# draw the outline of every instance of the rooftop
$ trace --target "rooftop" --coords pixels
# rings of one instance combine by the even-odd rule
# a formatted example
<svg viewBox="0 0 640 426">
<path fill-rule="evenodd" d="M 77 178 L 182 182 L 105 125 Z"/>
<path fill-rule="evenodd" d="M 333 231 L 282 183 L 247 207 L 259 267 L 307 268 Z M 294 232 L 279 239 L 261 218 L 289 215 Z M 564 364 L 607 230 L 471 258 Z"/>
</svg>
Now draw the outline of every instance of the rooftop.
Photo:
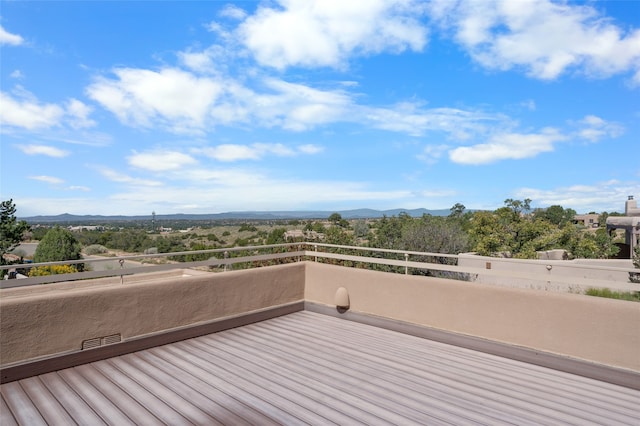
<svg viewBox="0 0 640 426">
<path fill-rule="evenodd" d="M 109 278 L 0 289 L 0 353 L 2 357 L 0 424 L 404 424 L 640 424 L 640 392 L 640 304 L 557 292 L 498 286 L 440 278 L 389 273 L 322 263 L 322 252 L 294 251 L 295 263 L 216 273 L 182 270 L 125 276 L 125 280 Z M 354 261 L 355 256 L 332 253 L 323 259 Z M 270 256 L 258 255 L 261 263 Z M 249 258 L 235 259 L 246 264 Z M 285 259 L 281 253 L 272 259 Z"/>
<path fill-rule="evenodd" d="M 632 424 L 637 421 L 640 392 L 623 387 L 554 370 L 307 311 L 303 311 L 249 325 L 26 379 L 2 385 L 2 425 L 19 424 L 194 424 L 431 424 Z"/>
</svg>

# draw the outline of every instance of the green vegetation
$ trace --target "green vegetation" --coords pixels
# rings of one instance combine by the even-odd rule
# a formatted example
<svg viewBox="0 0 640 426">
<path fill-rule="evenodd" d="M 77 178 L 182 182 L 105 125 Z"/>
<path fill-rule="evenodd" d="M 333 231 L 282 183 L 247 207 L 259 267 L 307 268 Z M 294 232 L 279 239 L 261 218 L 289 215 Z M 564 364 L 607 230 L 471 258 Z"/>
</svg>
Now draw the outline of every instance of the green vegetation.
<svg viewBox="0 0 640 426">
<path fill-rule="evenodd" d="M 621 292 L 613 291 L 609 289 L 605 288 L 601 289 L 597 288 L 591 288 L 586 291 L 585 294 L 590 296 L 594 296 L 608 298 L 623 300 L 640 302 L 640 292 Z"/>
<path fill-rule="evenodd" d="M 93 255 L 104 254 L 108 253 L 109 250 L 104 246 L 99 244 L 93 244 L 84 248 L 84 253 L 88 255 Z"/>
<path fill-rule="evenodd" d="M 640 269 L 640 244 L 637 244 L 634 249 L 634 251 L 632 261 L 635 268 Z M 629 276 L 630 282 L 635 283 L 640 283 L 640 272 L 636 273 L 630 271 Z"/>
<path fill-rule="evenodd" d="M 618 248 L 605 229 L 588 228 L 572 223 L 575 211 L 557 205 L 544 209 L 531 209 L 531 200 L 506 199 L 504 206 L 494 211 L 481 211 L 469 212 L 463 204 L 457 203 L 451 208 L 449 216 L 432 216 L 412 217 L 405 213 L 379 219 L 346 220 L 337 212 L 322 220 L 280 220 L 224 221 L 219 223 L 186 221 L 171 223 L 173 231 L 166 231 L 166 224 L 156 224 L 163 232 L 155 231 L 146 223 L 129 223 L 125 226 L 101 226 L 96 229 L 76 231 L 72 233 L 89 254 L 104 254 L 105 250 L 123 253 L 162 253 L 263 245 L 290 242 L 285 237 L 287 231 L 298 230 L 307 233 L 304 239 L 332 244 L 421 252 L 452 254 L 464 252 L 476 252 L 480 255 L 521 258 L 536 258 L 538 250 L 565 249 L 570 258 L 606 258 L 616 254 Z M 410 260 L 419 260 L 448 264 L 456 261 L 447 257 L 411 255 Z M 39 226 L 32 231 L 34 236 L 43 239 L 49 228 Z M 192 256 L 181 255 L 170 260 L 205 259 L 206 255 L 199 254 Z M 404 259 L 404 255 L 384 254 L 388 258 Z M 431 272 L 416 269 L 410 273 L 427 274 Z M 382 270 L 394 270 L 398 268 L 381 265 Z M 350 249 L 334 249 L 338 252 L 351 253 Z M 369 256 L 383 256 L 372 251 Z"/>
<path fill-rule="evenodd" d="M 29 277 L 46 276 L 51 275 L 73 273 L 78 272 L 78 269 L 73 265 L 52 265 L 50 266 L 43 266 L 31 268 L 29 272 Z"/>
<path fill-rule="evenodd" d="M 0 265 L 10 264 L 5 258 L 5 254 L 9 253 L 15 249 L 21 242 L 24 234 L 31 228 L 25 221 L 18 221 L 15 215 L 16 207 L 12 200 L 12 199 L 0 202 Z M 0 279 L 4 278 L 5 271 L 3 269 L 0 273 Z"/>
<path fill-rule="evenodd" d="M 34 255 L 34 262 L 38 263 L 45 262 L 72 260 L 81 260 L 81 244 L 71 232 L 61 227 L 54 227 L 48 231 L 38 245 Z"/>
<path fill-rule="evenodd" d="M 530 200 L 518 200 L 506 199 L 505 206 L 492 212 L 482 211 L 474 213 L 470 222 L 469 233 L 472 249 L 480 255 L 522 258 L 536 258 L 536 252 L 554 249 L 566 249 L 571 258 L 608 258 L 616 255 L 619 249 L 615 246 L 613 237 L 608 235 L 604 228 L 591 232 L 572 224 L 569 218 L 576 214 L 572 209 L 565 210 L 558 206 L 553 206 L 548 209 L 530 212 Z"/>
</svg>

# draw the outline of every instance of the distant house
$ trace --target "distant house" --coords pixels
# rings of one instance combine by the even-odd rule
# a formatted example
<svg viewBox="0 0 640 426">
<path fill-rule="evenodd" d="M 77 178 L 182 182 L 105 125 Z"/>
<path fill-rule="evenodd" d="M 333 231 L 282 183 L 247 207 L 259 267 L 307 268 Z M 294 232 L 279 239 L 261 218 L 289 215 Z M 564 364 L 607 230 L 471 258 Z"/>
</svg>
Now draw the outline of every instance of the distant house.
<svg viewBox="0 0 640 426">
<path fill-rule="evenodd" d="M 301 241 L 305 239 L 305 233 L 301 230 L 296 230 L 290 230 L 285 232 L 284 237 L 286 241 L 294 241 L 299 240 Z"/>
<path fill-rule="evenodd" d="M 284 237 L 286 241 L 318 241 L 324 239 L 324 234 L 319 233 L 315 231 L 309 230 L 305 231 L 299 230 L 290 230 L 285 232 Z"/>
<path fill-rule="evenodd" d="M 575 215 L 573 220 L 574 224 L 580 224 L 592 228 L 599 228 L 599 214 L 583 214 L 581 215 Z"/>
<path fill-rule="evenodd" d="M 102 226 L 90 226 L 83 225 L 79 226 L 69 226 L 67 229 L 70 231 L 76 232 L 80 232 L 84 230 L 89 231 L 104 231 L 104 227 Z"/>
</svg>

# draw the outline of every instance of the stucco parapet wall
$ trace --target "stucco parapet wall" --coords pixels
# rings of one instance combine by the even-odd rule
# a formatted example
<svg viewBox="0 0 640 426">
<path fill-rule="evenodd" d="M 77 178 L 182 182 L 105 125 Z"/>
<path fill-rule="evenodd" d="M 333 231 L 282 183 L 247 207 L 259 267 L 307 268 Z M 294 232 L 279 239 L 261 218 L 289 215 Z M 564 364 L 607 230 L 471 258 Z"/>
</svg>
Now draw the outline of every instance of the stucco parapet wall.
<svg viewBox="0 0 640 426">
<path fill-rule="evenodd" d="M 270 307 L 304 300 L 304 264 L 289 264 L 239 271 L 198 274 L 181 273 L 161 278 L 131 280 L 124 284 L 104 282 L 60 283 L 21 289 L 0 290 L 0 361 L 2 365 L 81 349 L 82 341 L 104 336 L 121 335 L 123 341 L 130 339 Z"/>
<path fill-rule="evenodd" d="M 483 256 L 470 253 L 459 254 L 458 261 L 458 266 L 465 268 L 472 268 L 476 271 L 472 278 L 474 282 L 499 286 L 563 292 L 583 292 L 590 288 L 607 288 L 612 290 L 628 292 L 639 290 L 638 284 L 629 283 L 629 273 L 634 270 L 631 260 L 597 260 L 593 259 L 551 260 L 502 258 Z"/>
<path fill-rule="evenodd" d="M 608 217 L 606 222 L 607 226 L 611 227 L 630 228 L 640 228 L 640 217 L 635 216 L 633 217 Z"/>
<path fill-rule="evenodd" d="M 323 264 L 309 263 L 306 270 L 305 287 L 305 300 L 329 306 L 334 304 L 335 292 L 341 287 L 346 288 L 349 295 L 350 311 L 379 316 L 437 329 L 523 347 L 640 372 L 640 334 L 637 327 L 640 322 L 640 303 L 593 297 L 581 295 L 502 287 L 435 278 L 385 273 Z"/>
</svg>

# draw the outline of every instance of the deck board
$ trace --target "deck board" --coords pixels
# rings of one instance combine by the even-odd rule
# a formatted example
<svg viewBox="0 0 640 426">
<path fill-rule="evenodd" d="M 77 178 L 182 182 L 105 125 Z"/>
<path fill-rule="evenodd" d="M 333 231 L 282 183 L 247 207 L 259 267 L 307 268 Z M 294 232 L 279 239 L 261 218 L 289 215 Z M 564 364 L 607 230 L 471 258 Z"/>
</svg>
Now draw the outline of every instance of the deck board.
<svg viewBox="0 0 640 426">
<path fill-rule="evenodd" d="M 512 360 L 310 312 L 303 311 L 245 326 L 2 385 L 0 404 L 2 425 L 21 424 L 195 424 L 220 425 L 331 424 L 439 424 L 535 425 L 640 424 L 640 391 Z"/>
</svg>

